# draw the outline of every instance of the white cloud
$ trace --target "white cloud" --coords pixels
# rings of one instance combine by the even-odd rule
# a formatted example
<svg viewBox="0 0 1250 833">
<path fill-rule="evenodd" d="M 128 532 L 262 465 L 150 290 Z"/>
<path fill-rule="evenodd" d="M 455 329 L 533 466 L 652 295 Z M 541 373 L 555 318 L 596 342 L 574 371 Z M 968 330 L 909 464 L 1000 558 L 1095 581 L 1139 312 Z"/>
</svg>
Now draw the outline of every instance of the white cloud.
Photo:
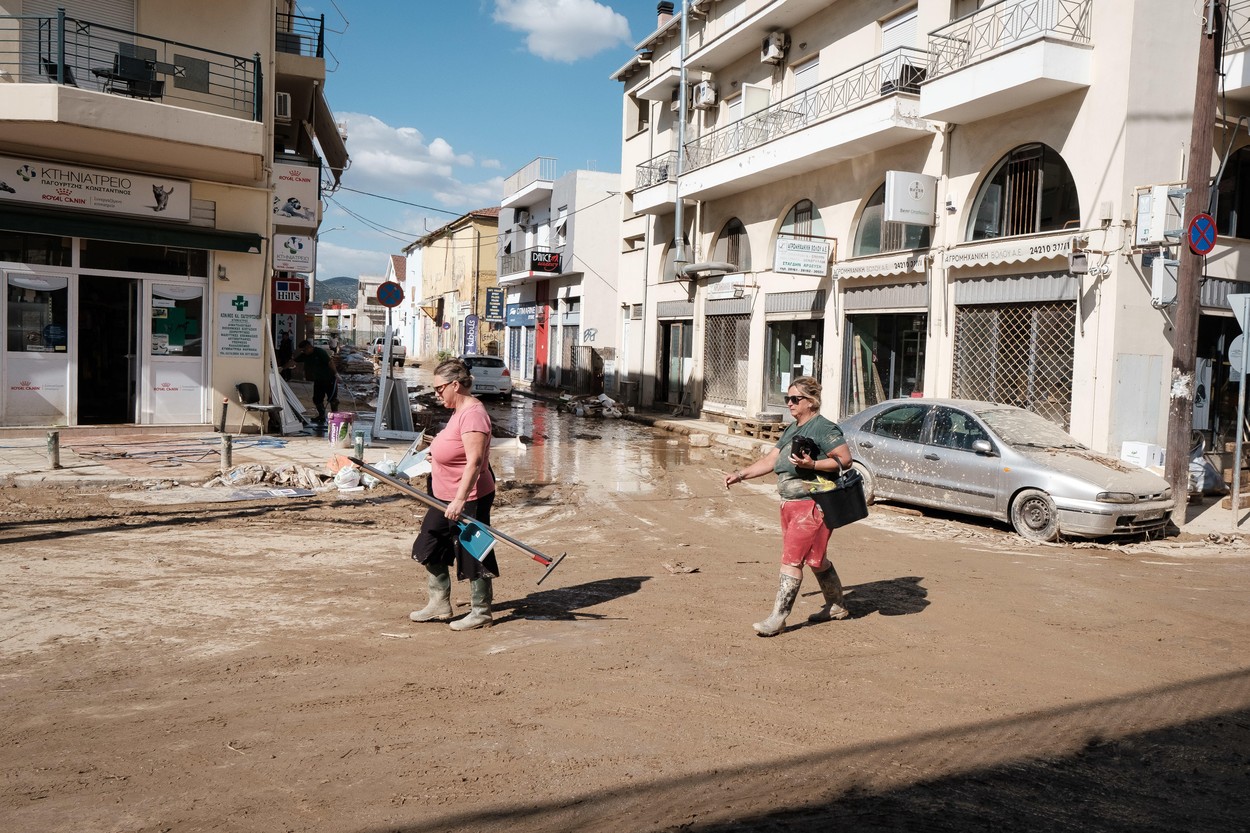
<svg viewBox="0 0 1250 833">
<path fill-rule="evenodd" d="M 630 45 L 630 33 L 627 19 L 609 7 L 593 0 L 496 0 L 495 21 L 526 34 L 526 46 L 531 53 L 546 60 L 571 63 L 621 44 Z"/>
<path fill-rule="evenodd" d="M 383 188 L 389 193 L 411 190 L 442 190 L 455 181 L 454 169 L 475 167 L 475 160 L 471 154 L 458 154 L 447 141 L 438 137 L 427 143 L 420 130 L 410 127 L 393 127 L 371 115 L 347 112 L 340 117 L 348 124 L 348 150 L 352 162 L 344 177 L 344 184 L 362 190 Z"/>
<path fill-rule="evenodd" d="M 484 169 L 498 170 L 503 168 L 502 162 L 500 160 L 491 158 L 493 159 L 485 159 L 480 162 L 480 167 Z"/>
</svg>

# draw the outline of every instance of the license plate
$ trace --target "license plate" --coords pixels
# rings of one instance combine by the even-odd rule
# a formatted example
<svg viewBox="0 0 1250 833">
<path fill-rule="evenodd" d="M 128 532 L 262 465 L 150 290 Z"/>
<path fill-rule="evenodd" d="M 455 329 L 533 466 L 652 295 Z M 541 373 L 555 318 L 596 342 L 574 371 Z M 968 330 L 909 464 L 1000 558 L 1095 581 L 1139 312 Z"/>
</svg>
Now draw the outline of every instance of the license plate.
<svg viewBox="0 0 1250 833">
<path fill-rule="evenodd" d="M 1152 510 L 1138 513 L 1137 518 L 1138 521 L 1145 521 L 1159 519 L 1164 516 L 1164 510 Z"/>
</svg>

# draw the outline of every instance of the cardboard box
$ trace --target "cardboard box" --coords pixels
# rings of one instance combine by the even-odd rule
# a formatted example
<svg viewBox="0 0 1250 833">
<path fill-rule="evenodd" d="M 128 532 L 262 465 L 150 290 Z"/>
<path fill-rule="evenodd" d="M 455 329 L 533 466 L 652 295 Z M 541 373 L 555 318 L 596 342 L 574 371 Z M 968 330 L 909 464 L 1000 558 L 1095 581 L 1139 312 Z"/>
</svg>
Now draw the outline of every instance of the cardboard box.
<svg viewBox="0 0 1250 833">
<path fill-rule="evenodd" d="M 1122 443 L 1120 460 L 1145 468 L 1164 465 L 1165 449 L 1157 445 L 1141 442 L 1126 441 Z"/>
</svg>

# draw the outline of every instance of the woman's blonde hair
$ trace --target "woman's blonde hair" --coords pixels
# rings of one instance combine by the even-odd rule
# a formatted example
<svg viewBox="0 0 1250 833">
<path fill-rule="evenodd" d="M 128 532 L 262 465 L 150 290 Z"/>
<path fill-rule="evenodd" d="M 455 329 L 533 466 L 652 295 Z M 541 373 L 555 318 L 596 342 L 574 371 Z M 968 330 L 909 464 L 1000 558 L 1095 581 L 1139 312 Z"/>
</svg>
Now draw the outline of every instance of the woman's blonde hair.
<svg viewBox="0 0 1250 833">
<path fill-rule="evenodd" d="M 434 375 L 448 382 L 458 382 L 463 390 L 470 391 L 472 387 L 472 375 L 464 363 L 457 359 L 449 359 L 442 362 L 435 368 Z"/>
<path fill-rule="evenodd" d="M 796 378 L 791 381 L 790 386 L 798 389 L 801 393 L 812 401 L 818 410 L 822 402 L 821 396 L 822 386 L 814 377 L 808 376 L 802 376 Z"/>
</svg>

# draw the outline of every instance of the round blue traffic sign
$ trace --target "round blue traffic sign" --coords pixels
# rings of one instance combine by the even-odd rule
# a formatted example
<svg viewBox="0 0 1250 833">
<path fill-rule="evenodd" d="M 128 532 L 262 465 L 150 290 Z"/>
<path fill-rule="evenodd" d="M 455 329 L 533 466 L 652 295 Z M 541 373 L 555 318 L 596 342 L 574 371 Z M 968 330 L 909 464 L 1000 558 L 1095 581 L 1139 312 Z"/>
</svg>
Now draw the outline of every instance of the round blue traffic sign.
<svg viewBox="0 0 1250 833">
<path fill-rule="evenodd" d="M 404 288 L 393 281 L 385 281 L 378 285 L 378 303 L 385 307 L 396 307 L 404 302 Z"/>
<path fill-rule="evenodd" d="M 1188 239 L 1191 250 L 1197 255 L 1204 256 L 1210 253 L 1214 248 L 1217 238 L 1216 222 L 1211 215 L 1204 213 L 1199 213 L 1191 221 L 1188 228 Z"/>
</svg>

